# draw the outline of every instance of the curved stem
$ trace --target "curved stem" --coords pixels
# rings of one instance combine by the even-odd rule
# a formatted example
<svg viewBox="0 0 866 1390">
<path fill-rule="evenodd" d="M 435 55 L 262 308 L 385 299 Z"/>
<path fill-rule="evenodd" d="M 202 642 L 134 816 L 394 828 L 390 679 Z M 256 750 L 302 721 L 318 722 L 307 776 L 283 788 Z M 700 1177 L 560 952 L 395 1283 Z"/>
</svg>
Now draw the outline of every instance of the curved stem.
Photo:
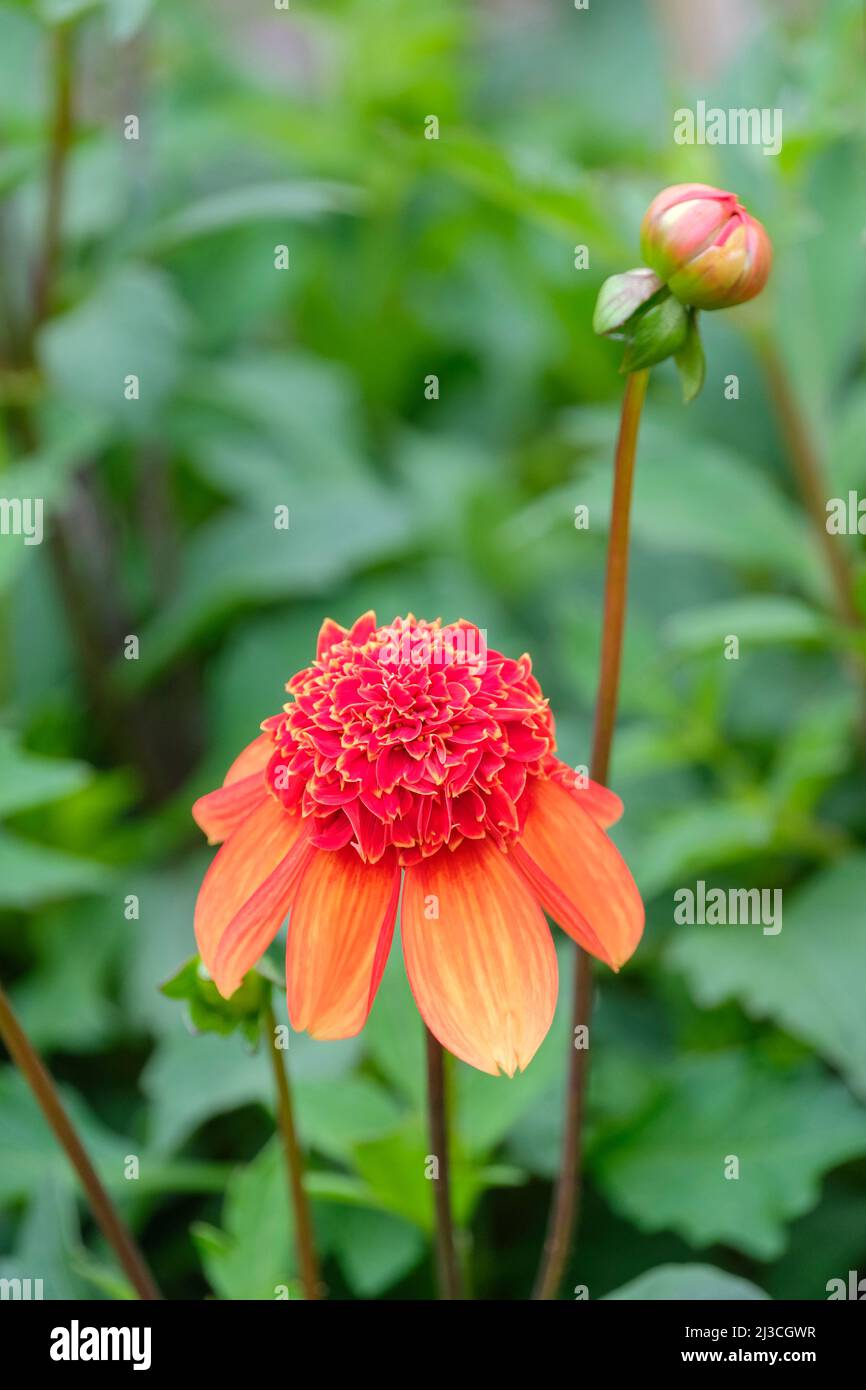
<svg viewBox="0 0 866 1390">
<path fill-rule="evenodd" d="M 290 1202 L 294 1215 L 296 1245 L 306 1300 L 318 1300 L 321 1295 L 321 1285 L 309 1204 L 303 1182 L 304 1164 L 294 1119 L 294 1112 L 284 1051 L 276 1046 L 276 1021 L 271 1001 L 269 997 L 264 1010 L 264 1022 L 267 1035 L 266 1041 L 271 1057 L 277 1104 L 277 1116 L 285 1157 Z"/>
<path fill-rule="evenodd" d="M 152 1301 L 159 1300 L 161 1296 L 139 1247 L 113 1204 L 60 1100 L 54 1081 L 21 1025 L 4 990 L 0 984 L 0 1033 L 12 1059 L 18 1067 L 31 1089 L 57 1139 L 64 1149 L 85 1190 L 93 1215 L 140 1299 Z"/>
<path fill-rule="evenodd" d="M 649 375 L 648 369 L 629 375 L 624 396 L 615 455 L 612 511 L 608 544 L 599 682 L 597 696 L 590 777 L 604 784 L 607 780 L 616 718 L 627 595 L 630 519 L 637 436 Z M 573 986 L 572 1045 L 567 1084 L 561 1162 L 553 1196 L 542 1259 L 533 1293 L 534 1299 L 554 1299 L 560 1286 L 576 1222 L 580 1200 L 584 1108 L 588 1081 L 589 1048 L 577 1046 L 578 1029 L 588 1028 L 592 1009 L 592 982 L 591 957 L 578 946 Z"/>
<path fill-rule="evenodd" d="M 438 1161 L 438 1173 L 434 1181 L 434 1197 L 436 1232 L 437 1263 L 440 1298 L 447 1300 L 458 1300 L 463 1298 L 462 1285 L 454 1238 L 450 1191 L 450 1168 L 446 1105 L 446 1093 L 443 1050 L 437 1039 L 425 1027 L 426 1040 L 429 1133 L 432 1153 Z"/>
</svg>

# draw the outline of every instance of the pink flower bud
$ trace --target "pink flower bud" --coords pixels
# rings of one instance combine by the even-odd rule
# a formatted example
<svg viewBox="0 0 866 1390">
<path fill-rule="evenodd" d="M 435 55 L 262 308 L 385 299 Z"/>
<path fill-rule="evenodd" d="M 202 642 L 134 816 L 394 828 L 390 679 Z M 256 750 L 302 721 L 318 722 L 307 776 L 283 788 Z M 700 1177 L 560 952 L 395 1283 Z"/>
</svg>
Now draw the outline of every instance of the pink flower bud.
<svg viewBox="0 0 866 1390">
<path fill-rule="evenodd" d="M 680 184 L 664 189 L 651 203 L 641 227 L 641 246 L 645 261 L 683 304 L 703 309 L 720 309 L 743 303 L 757 295 L 766 284 L 772 261 L 772 245 L 763 225 L 746 211 L 734 194 L 701 184 Z"/>
</svg>

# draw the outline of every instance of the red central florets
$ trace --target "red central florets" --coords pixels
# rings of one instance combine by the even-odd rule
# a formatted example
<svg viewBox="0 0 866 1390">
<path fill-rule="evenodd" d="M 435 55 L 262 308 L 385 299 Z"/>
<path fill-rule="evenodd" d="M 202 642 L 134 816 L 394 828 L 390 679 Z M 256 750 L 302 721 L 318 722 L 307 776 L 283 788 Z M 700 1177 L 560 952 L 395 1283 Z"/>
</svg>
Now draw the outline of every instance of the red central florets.
<svg viewBox="0 0 866 1390">
<path fill-rule="evenodd" d="M 377 629 L 374 614 L 366 614 L 348 632 L 334 622 L 322 628 L 315 663 L 293 677 L 286 686 L 294 701 L 262 725 L 276 745 L 266 771 L 269 786 L 288 811 L 317 819 L 312 843 L 330 851 L 352 843 L 363 859 L 376 863 L 393 846 L 404 865 L 471 838 L 490 836 L 503 847 L 521 833 L 525 810 L 520 803 L 528 775 L 543 775 L 553 760 L 554 722 L 526 654 L 515 661 L 487 648 L 482 631 L 465 621 L 444 626 L 407 617 Z"/>
</svg>

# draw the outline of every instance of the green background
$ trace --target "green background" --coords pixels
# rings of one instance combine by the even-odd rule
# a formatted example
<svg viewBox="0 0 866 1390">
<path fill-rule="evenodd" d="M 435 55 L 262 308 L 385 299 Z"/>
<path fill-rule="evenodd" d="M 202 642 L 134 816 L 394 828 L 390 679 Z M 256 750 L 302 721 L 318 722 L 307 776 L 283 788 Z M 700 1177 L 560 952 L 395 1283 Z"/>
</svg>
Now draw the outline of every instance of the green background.
<svg viewBox="0 0 866 1390">
<path fill-rule="evenodd" d="M 695 178 L 735 189 L 772 234 L 777 259 L 770 288 L 752 308 L 704 317 L 708 384 L 686 409 L 670 364 L 654 371 L 638 458 L 630 613 L 612 783 L 627 805 L 615 834 L 648 903 L 646 938 L 619 978 L 598 970 L 583 1229 L 563 1290 L 585 1284 L 591 1296 L 825 1298 L 827 1280 L 866 1270 L 866 807 L 863 796 L 864 644 L 839 624 L 820 549 L 800 500 L 757 344 L 775 340 L 834 497 L 864 484 L 862 19 L 858 2 L 728 7 L 719 32 L 706 6 L 368 0 L 237 3 L 44 0 L 0 6 L 0 494 L 46 499 L 45 544 L 0 536 L 0 969 L 169 1298 L 270 1298 L 281 1283 L 299 1297 L 266 1059 L 239 1034 L 191 1033 L 183 1006 L 158 991 L 193 952 L 192 905 L 209 856 L 188 810 L 282 701 L 284 681 L 309 661 L 323 616 L 349 623 L 364 610 L 473 619 L 505 653 L 531 652 L 570 763 L 588 762 L 613 445 L 621 387 L 618 347 L 591 335 L 592 305 L 603 277 L 638 263 L 639 218 L 659 187 Z M 434 1291 L 421 1028 L 395 951 L 368 1026 L 358 1040 L 324 1045 L 293 1035 L 289 1052 L 327 1282 L 333 1297 L 428 1298 Z M 531 1287 L 556 1160 L 568 1026 L 565 988 L 554 1030 L 525 1074 L 510 1082 L 453 1065 L 455 1196 L 474 1293 L 522 1299 Z M 6 1066 L 0 1069 L 0 1275 L 43 1278 L 48 1298 L 117 1296 L 125 1288 L 22 1081 Z M 72 26 L 74 123 L 49 315 L 33 329 L 33 279 L 41 261 L 57 23 Z M 672 112 L 701 98 L 710 105 L 782 108 L 784 149 L 675 145 Z M 696 883 L 784 890 L 784 928 L 674 926 L 673 892 Z M 140 376 L 140 400 L 123 398 L 127 373 Z M 140 140 L 122 138 L 128 114 L 140 116 Z M 290 508 L 290 531 L 273 528 L 274 507 Z M 840 541 L 862 573 L 862 540 Z M 723 659 L 726 635 L 740 636 L 739 660 Z M 139 660 L 123 659 L 127 636 L 139 637 Z M 139 1180 L 124 1179 L 126 1156 L 139 1157 Z M 557 931 L 566 981 L 572 947 Z"/>
</svg>

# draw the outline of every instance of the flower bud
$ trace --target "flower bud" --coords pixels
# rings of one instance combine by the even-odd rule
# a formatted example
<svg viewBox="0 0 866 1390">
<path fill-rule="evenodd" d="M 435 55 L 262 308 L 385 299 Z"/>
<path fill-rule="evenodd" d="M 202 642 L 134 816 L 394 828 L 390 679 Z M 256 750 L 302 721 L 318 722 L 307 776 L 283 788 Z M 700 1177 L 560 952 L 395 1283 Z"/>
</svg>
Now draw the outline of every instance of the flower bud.
<svg viewBox="0 0 866 1390">
<path fill-rule="evenodd" d="M 757 295 L 767 282 L 772 260 L 772 246 L 764 227 L 744 209 L 734 194 L 701 184 L 680 184 L 664 189 L 651 203 L 641 227 L 641 243 L 644 259 L 683 304 L 702 309 L 720 309 L 743 303 Z"/>
</svg>

